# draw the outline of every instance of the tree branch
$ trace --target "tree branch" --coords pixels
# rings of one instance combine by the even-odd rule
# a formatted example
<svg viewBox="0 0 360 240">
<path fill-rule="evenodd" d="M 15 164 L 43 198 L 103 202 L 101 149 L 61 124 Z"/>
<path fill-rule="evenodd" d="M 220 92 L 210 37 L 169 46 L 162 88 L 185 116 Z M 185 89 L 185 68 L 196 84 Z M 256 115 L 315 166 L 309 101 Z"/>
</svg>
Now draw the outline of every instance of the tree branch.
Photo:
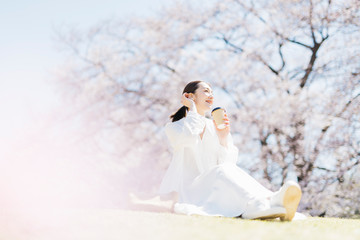
<svg viewBox="0 0 360 240">
<path fill-rule="evenodd" d="M 244 50 L 240 47 L 237 46 L 229 41 L 229 39 L 227 39 L 222 33 L 222 37 L 220 38 L 221 37 L 216 37 L 216 38 L 224 41 L 226 45 L 227 45 L 235 49 L 236 51 L 235 53 L 243 52 Z"/>
<path fill-rule="evenodd" d="M 319 145 L 322 140 L 327 132 L 329 128 L 330 128 L 332 123 L 329 124 L 322 128 L 320 137 L 318 139 L 314 149 L 314 162 L 317 157 L 320 151 L 319 149 Z M 356 99 L 359 97 L 360 97 L 360 93 L 348 101 L 340 112 L 336 114 L 334 118 L 339 118 L 354 101 Z"/>
</svg>

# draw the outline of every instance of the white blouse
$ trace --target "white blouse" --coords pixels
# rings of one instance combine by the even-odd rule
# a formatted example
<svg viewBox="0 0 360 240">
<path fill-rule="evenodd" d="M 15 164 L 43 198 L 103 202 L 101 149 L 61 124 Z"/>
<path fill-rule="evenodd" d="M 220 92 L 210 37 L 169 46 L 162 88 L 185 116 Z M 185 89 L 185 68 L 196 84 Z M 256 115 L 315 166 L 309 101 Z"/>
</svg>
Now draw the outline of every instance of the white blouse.
<svg viewBox="0 0 360 240">
<path fill-rule="evenodd" d="M 169 123 L 165 126 L 165 132 L 170 142 L 170 144 L 173 150 L 173 157 L 169 167 L 164 177 L 160 187 L 159 194 L 165 194 L 174 191 L 179 193 L 180 201 L 186 201 L 184 194 L 187 187 L 190 184 L 198 177 L 209 170 L 213 167 L 224 162 L 228 162 L 236 164 L 238 153 L 238 149 L 234 146 L 231 135 L 229 133 L 228 142 L 228 147 L 226 148 L 220 144 L 213 121 L 193 111 L 189 111 L 186 117 L 178 121 Z M 204 130 L 204 127 L 206 129 L 201 140 L 200 135 Z"/>
</svg>

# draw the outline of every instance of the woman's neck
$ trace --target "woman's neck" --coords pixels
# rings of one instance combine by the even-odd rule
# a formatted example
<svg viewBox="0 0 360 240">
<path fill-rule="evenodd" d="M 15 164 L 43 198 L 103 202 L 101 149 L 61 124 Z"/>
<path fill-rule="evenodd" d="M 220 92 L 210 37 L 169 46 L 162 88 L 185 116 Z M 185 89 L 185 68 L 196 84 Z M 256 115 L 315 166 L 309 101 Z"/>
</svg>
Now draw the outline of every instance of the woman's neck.
<svg viewBox="0 0 360 240">
<path fill-rule="evenodd" d="M 202 116 L 205 116 L 206 111 L 198 109 L 197 108 L 197 113 Z"/>
</svg>

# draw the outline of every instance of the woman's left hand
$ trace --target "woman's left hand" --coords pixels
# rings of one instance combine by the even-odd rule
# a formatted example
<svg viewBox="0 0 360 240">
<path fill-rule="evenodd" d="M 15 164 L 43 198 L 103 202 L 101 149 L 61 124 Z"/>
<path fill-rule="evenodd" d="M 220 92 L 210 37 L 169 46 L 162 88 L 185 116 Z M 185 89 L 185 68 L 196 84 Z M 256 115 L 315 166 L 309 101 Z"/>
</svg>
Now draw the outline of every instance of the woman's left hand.
<svg viewBox="0 0 360 240">
<path fill-rule="evenodd" d="M 214 120 L 213 121 L 216 128 L 216 132 L 219 138 L 220 144 L 225 147 L 227 147 L 227 138 L 230 132 L 230 122 L 228 117 L 226 113 L 225 112 L 224 117 L 225 128 L 221 129 L 218 128 Z"/>
</svg>

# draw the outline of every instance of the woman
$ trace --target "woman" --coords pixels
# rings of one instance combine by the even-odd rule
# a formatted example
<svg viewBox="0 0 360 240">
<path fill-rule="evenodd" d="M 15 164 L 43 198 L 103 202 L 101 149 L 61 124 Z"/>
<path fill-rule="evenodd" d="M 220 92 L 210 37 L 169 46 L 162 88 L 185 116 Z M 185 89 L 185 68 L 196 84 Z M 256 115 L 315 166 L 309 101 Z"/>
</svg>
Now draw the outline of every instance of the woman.
<svg viewBox="0 0 360 240">
<path fill-rule="evenodd" d="M 183 92 L 181 102 L 184 106 L 171 116 L 172 122 L 166 125 L 165 131 L 173 150 L 173 159 L 162 181 L 159 192 L 162 195 L 168 194 L 177 195 L 173 209 L 176 213 L 210 215 L 233 217 L 240 216 L 247 219 L 263 219 L 279 217 L 283 220 L 292 220 L 294 216 L 301 197 L 301 190 L 297 183 L 288 181 L 278 192 L 273 192 L 265 188 L 236 165 L 238 151 L 233 143 L 230 131 L 230 123 L 226 113 L 224 117 L 226 128 L 218 129 L 215 122 L 205 118 L 205 113 L 211 110 L 213 102 L 213 93 L 210 85 L 202 81 L 194 81 L 187 84 Z"/>
</svg>

